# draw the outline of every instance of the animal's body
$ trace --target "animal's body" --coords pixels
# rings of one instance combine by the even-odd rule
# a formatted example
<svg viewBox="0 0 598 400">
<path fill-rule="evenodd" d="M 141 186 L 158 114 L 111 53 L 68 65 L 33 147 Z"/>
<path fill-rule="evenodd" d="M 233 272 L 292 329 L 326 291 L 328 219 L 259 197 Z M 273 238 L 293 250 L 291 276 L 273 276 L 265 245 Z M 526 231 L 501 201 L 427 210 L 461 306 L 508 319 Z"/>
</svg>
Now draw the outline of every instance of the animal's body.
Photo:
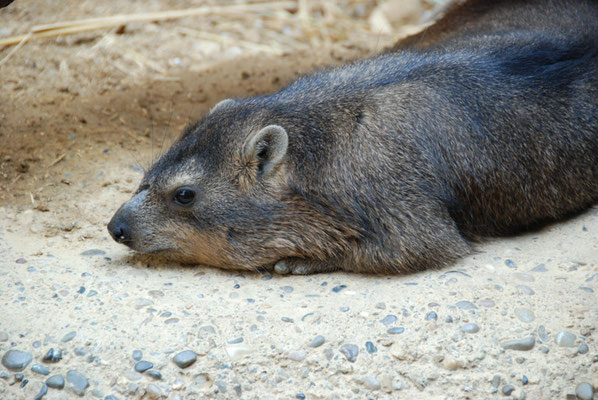
<svg viewBox="0 0 598 400">
<path fill-rule="evenodd" d="M 471 239 L 512 233 L 578 212 L 598 201 L 598 1 L 589 0 L 473 0 L 455 8 L 429 30 L 400 42 L 395 50 L 371 59 L 306 75 L 275 94 L 222 102 L 196 124 L 188 128 L 148 172 L 134 197 L 120 208 L 108 227 L 114 238 L 141 252 L 157 253 L 185 262 L 240 269 L 273 269 L 282 273 L 309 273 L 334 270 L 383 273 L 406 272 L 442 266 L 469 252 Z"/>
</svg>

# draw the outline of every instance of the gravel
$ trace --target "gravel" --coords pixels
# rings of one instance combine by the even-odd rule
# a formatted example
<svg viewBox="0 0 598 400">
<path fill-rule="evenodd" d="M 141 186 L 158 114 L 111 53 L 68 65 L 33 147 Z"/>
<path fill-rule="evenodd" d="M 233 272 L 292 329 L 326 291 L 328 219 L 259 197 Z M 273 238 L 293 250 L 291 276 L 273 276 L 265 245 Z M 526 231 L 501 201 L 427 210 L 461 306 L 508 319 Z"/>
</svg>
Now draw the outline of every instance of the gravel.
<svg viewBox="0 0 598 400">
<path fill-rule="evenodd" d="M 501 346 L 505 349 L 515 350 L 522 351 L 529 351 L 534 347 L 535 343 L 535 338 L 532 336 L 530 336 L 525 338 L 521 339 L 508 340 L 501 343 Z"/>
<path fill-rule="evenodd" d="M 186 368 L 193 364 L 196 361 L 197 357 L 196 353 L 190 350 L 186 350 L 176 354 L 173 358 L 173 362 L 178 366 L 181 368 Z"/>
<path fill-rule="evenodd" d="M 35 395 L 34 400 L 40 400 L 46 395 L 48 390 L 48 386 L 44 383 L 42 383 L 41 387 L 39 392 Z"/>
<path fill-rule="evenodd" d="M 36 373 L 43 375 L 49 375 L 50 372 L 48 368 L 40 364 L 36 364 L 38 363 L 32 365 L 31 370 Z"/>
<path fill-rule="evenodd" d="M 8 369 L 14 371 L 23 371 L 32 360 L 33 358 L 32 354 L 30 353 L 18 350 L 8 350 L 3 356 L 1 361 L 4 366 Z"/>
<path fill-rule="evenodd" d="M 320 346 L 325 343 L 325 338 L 321 335 L 319 335 L 315 337 L 310 344 L 310 347 L 315 348 L 319 347 Z"/>
<path fill-rule="evenodd" d="M 135 371 L 142 373 L 152 368 L 153 368 L 153 363 L 143 360 L 137 362 L 134 367 Z"/>
<path fill-rule="evenodd" d="M 69 370 L 67 373 L 67 381 L 72 390 L 78 395 L 82 397 L 85 393 L 85 390 L 89 387 L 89 383 L 86 377 L 77 371 L 75 370 Z"/>
<path fill-rule="evenodd" d="M 46 382 L 47 386 L 51 388 L 60 389 L 64 388 L 65 384 L 65 380 L 63 376 L 61 375 L 54 375 L 47 379 Z"/>
<path fill-rule="evenodd" d="M 341 346 L 340 351 L 345 357 L 349 362 L 355 362 L 359 353 L 359 350 L 357 346 L 353 344 L 345 344 Z"/>
<path fill-rule="evenodd" d="M 592 385 L 586 382 L 577 385 L 576 390 L 575 388 L 575 393 L 578 399 L 583 400 L 592 400 L 594 395 L 594 389 Z"/>
<path fill-rule="evenodd" d="M 479 332 L 480 329 L 478 325 L 474 323 L 467 323 L 460 326 L 460 330 L 466 333 L 475 333 Z"/>
<path fill-rule="evenodd" d="M 50 348 L 46 354 L 42 359 L 44 362 L 55 363 L 61 360 L 62 358 L 62 351 L 60 350 L 55 350 L 54 348 Z"/>
<path fill-rule="evenodd" d="M 573 334 L 567 331 L 561 331 L 556 334 L 555 340 L 558 345 L 562 347 L 573 347 L 575 344 L 576 335 Z"/>
</svg>

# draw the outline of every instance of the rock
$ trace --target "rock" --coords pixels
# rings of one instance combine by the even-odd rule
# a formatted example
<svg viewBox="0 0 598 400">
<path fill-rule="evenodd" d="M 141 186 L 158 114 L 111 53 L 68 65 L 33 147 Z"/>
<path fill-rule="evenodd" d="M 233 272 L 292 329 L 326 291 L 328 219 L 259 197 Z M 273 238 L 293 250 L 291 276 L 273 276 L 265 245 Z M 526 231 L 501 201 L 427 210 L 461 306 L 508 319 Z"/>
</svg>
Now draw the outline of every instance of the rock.
<svg viewBox="0 0 598 400">
<path fill-rule="evenodd" d="M 572 347 L 575 345 L 576 335 L 573 334 L 567 331 L 559 331 L 555 337 L 555 341 L 559 346 L 564 347 Z"/>
<path fill-rule="evenodd" d="M 143 355 L 141 351 L 139 350 L 134 350 L 132 354 L 132 358 L 136 361 L 140 361 Z"/>
<path fill-rule="evenodd" d="M 583 343 L 579 345 L 578 350 L 577 350 L 579 354 L 585 354 L 589 352 L 589 348 L 587 344 L 585 343 Z"/>
<path fill-rule="evenodd" d="M 504 395 L 507 396 L 511 395 L 515 389 L 516 388 L 512 385 L 507 385 L 503 386 L 502 390 L 501 390 Z"/>
<path fill-rule="evenodd" d="M 459 309 L 466 310 L 476 310 L 478 309 L 477 306 L 472 303 L 468 301 L 460 301 L 456 303 L 456 305 Z"/>
<path fill-rule="evenodd" d="M 373 376 L 366 376 L 365 380 L 364 381 L 366 387 L 371 390 L 379 390 L 381 386 L 380 382 Z"/>
<path fill-rule="evenodd" d="M 142 373 L 152 368 L 153 368 L 153 363 L 143 360 L 137 362 L 134 367 L 135 371 Z"/>
<path fill-rule="evenodd" d="M 435 311 L 431 311 L 425 316 L 425 320 L 432 320 L 436 321 L 438 317 L 437 313 Z"/>
<path fill-rule="evenodd" d="M 60 361 L 62 358 L 62 351 L 60 350 L 55 350 L 54 348 L 50 348 L 46 354 L 41 361 L 53 363 Z"/>
<path fill-rule="evenodd" d="M 460 330 L 466 333 L 475 333 L 479 332 L 480 329 L 478 325 L 474 323 L 467 323 L 460 326 Z"/>
<path fill-rule="evenodd" d="M 339 292 L 347 287 L 347 286 L 343 284 L 332 288 L 332 290 L 334 293 L 338 293 Z"/>
<path fill-rule="evenodd" d="M 190 350 L 186 350 L 179 353 L 174 356 L 173 361 L 175 364 L 181 368 L 186 368 L 193 364 L 196 361 L 197 357 L 196 353 Z"/>
<path fill-rule="evenodd" d="M 152 384 L 149 384 L 147 388 L 147 393 L 150 399 L 160 399 L 162 395 L 161 389 L 156 385 Z"/>
<path fill-rule="evenodd" d="M 576 390 L 575 388 L 575 393 L 578 399 L 583 400 L 592 400 L 594 395 L 594 389 L 592 385 L 586 382 L 577 385 Z"/>
<path fill-rule="evenodd" d="M 517 267 L 516 263 L 512 260 L 510 259 L 506 259 L 505 262 L 504 262 L 507 267 L 512 268 L 517 268 Z"/>
<path fill-rule="evenodd" d="M 160 380 L 162 379 L 162 375 L 159 371 L 153 370 L 148 370 L 145 374 L 156 380 Z"/>
<path fill-rule="evenodd" d="M 79 396 L 83 396 L 85 393 L 85 391 L 89 385 L 87 378 L 77 371 L 73 370 L 69 370 L 67 373 L 67 381 L 72 390 Z"/>
<path fill-rule="evenodd" d="M 370 341 L 367 341 L 365 344 L 366 349 L 369 354 L 373 353 L 377 351 L 377 347 Z"/>
<path fill-rule="evenodd" d="M 289 354 L 289 359 L 290 359 L 294 361 L 299 361 L 297 362 L 303 361 L 306 357 L 307 356 L 307 352 L 303 351 L 294 351 Z"/>
<path fill-rule="evenodd" d="M 522 322 L 529 323 L 533 321 L 534 321 L 535 317 L 534 313 L 530 310 L 526 308 L 515 308 L 514 312 L 518 319 L 522 321 Z"/>
<path fill-rule="evenodd" d="M 33 358 L 32 354 L 30 353 L 18 350 L 8 350 L 3 356 L 1 361 L 4 366 L 8 369 L 12 371 L 23 371 L 32 360 Z"/>
<path fill-rule="evenodd" d="M 45 366 L 36 363 L 32 365 L 31 370 L 36 373 L 43 375 L 47 375 L 51 372 Z"/>
<path fill-rule="evenodd" d="M 321 335 L 317 335 L 312 341 L 310 345 L 310 347 L 316 348 L 320 346 L 325 342 L 325 338 Z"/>
<path fill-rule="evenodd" d="M 52 376 L 46 380 L 46 383 L 48 387 L 56 389 L 60 389 L 64 388 L 65 384 L 65 380 L 63 376 L 61 375 L 56 375 Z"/>
<path fill-rule="evenodd" d="M 251 354 L 251 350 L 249 347 L 242 345 L 229 345 L 231 346 L 226 346 L 225 349 L 229 356 L 234 360 L 239 359 L 247 355 Z"/>
<path fill-rule="evenodd" d="M 549 336 L 547 335 L 545 327 L 542 325 L 540 325 L 537 330 L 540 338 L 543 342 L 549 342 L 550 340 Z"/>
<path fill-rule="evenodd" d="M 89 256 L 87 257 L 94 256 L 106 255 L 105 251 L 97 249 L 91 249 L 84 251 L 79 255 L 83 256 Z"/>
<path fill-rule="evenodd" d="M 42 383 L 41 387 L 39 392 L 35 395 L 34 400 L 40 400 L 46 395 L 48 390 L 48 386 L 44 383 Z"/>
<path fill-rule="evenodd" d="M 517 339 L 505 341 L 500 344 L 505 349 L 515 350 L 522 351 L 526 351 L 530 350 L 534 347 L 535 343 L 535 338 L 532 336 L 521 339 Z"/>
<path fill-rule="evenodd" d="M 405 328 L 401 327 L 392 327 L 387 330 L 387 333 L 392 334 L 402 334 L 405 330 Z"/>
<path fill-rule="evenodd" d="M 394 315 L 387 315 L 387 316 L 383 318 L 380 322 L 386 326 L 387 326 L 397 321 L 399 319 Z"/>
<path fill-rule="evenodd" d="M 346 344 L 341 346 L 340 351 L 345 357 L 349 362 L 355 362 L 359 352 L 359 350 L 357 346 L 353 344 Z"/>
</svg>

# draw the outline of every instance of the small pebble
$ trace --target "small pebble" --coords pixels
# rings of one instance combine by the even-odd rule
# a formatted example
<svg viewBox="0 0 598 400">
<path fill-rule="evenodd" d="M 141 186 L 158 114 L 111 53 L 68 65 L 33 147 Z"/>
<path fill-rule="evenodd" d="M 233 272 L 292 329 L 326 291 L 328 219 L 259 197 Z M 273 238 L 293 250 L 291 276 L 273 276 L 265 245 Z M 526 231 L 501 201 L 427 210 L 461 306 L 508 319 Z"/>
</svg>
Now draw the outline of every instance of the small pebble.
<svg viewBox="0 0 598 400">
<path fill-rule="evenodd" d="M 520 321 L 527 323 L 534 321 L 535 317 L 534 313 L 530 310 L 526 308 L 516 308 L 514 311 L 515 314 Z"/>
<path fill-rule="evenodd" d="M 280 319 L 284 322 L 290 323 L 294 323 L 294 320 L 292 318 L 288 317 L 283 317 Z"/>
<path fill-rule="evenodd" d="M 546 266 L 543 264 L 539 264 L 530 271 L 535 272 L 546 272 L 547 270 Z"/>
<path fill-rule="evenodd" d="M 594 389 L 592 385 L 586 382 L 582 383 L 581 383 L 576 386 L 575 393 L 578 399 L 583 400 L 592 400 L 594 396 Z"/>
<path fill-rule="evenodd" d="M 587 344 L 585 343 L 583 343 L 579 345 L 578 349 L 578 353 L 581 354 L 585 354 L 589 352 L 589 348 Z"/>
<path fill-rule="evenodd" d="M 55 350 L 54 348 L 50 348 L 46 354 L 42 359 L 43 360 L 41 361 L 54 363 L 60 361 L 62 358 L 62 351 L 60 350 Z"/>
<path fill-rule="evenodd" d="M 94 397 L 101 398 L 103 397 L 103 394 L 101 390 L 97 388 L 96 388 L 92 390 L 91 393 Z"/>
<path fill-rule="evenodd" d="M 134 350 L 132 354 L 132 358 L 137 361 L 140 361 L 143 355 L 141 351 L 139 350 Z"/>
<path fill-rule="evenodd" d="M 383 302 L 378 302 L 380 303 L 376 303 L 375 307 L 382 310 L 386 309 L 386 304 Z"/>
<path fill-rule="evenodd" d="M 289 359 L 299 362 L 304 360 L 306 358 L 307 354 L 307 352 L 303 351 L 295 351 L 290 353 L 289 354 Z"/>
<path fill-rule="evenodd" d="M 36 373 L 43 375 L 49 375 L 50 372 L 49 369 L 42 365 L 37 363 L 32 365 L 31 370 Z"/>
<path fill-rule="evenodd" d="M 367 341 L 365 344 L 366 349 L 369 354 L 373 353 L 377 351 L 377 347 L 370 341 Z"/>
<path fill-rule="evenodd" d="M 316 348 L 320 346 L 325 342 L 325 338 L 321 335 L 317 335 L 312 341 L 310 345 L 310 347 Z"/>
<path fill-rule="evenodd" d="M 540 325 L 537 330 L 540 338 L 543 342 L 549 342 L 550 340 L 549 336 L 547 335 L 545 327 L 542 325 Z"/>
<path fill-rule="evenodd" d="M 292 286 L 282 286 L 281 289 L 283 292 L 288 293 L 292 293 L 294 289 Z"/>
<path fill-rule="evenodd" d="M 153 363 L 143 360 L 137 362 L 134 367 L 135 371 L 142 373 L 152 368 L 153 368 Z"/>
<path fill-rule="evenodd" d="M 23 371 L 32 360 L 33 358 L 32 354 L 30 353 L 18 350 L 8 350 L 3 356 L 1 361 L 4 366 L 8 369 L 14 371 Z"/>
<path fill-rule="evenodd" d="M 397 321 L 399 319 L 394 315 L 388 315 L 382 319 L 381 322 L 383 324 L 387 326 Z"/>
<path fill-rule="evenodd" d="M 366 387 L 367 387 L 371 390 L 379 390 L 381 386 L 380 382 L 373 376 L 366 376 L 365 381 L 364 380 Z"/>
<path fill-rule="evenodd" d="M 46 382 L 47 386 L 51 388 L 60 389 L 64 388 L 65 384 L 65 380 L 63 376 L 61 375 L 54 375 L 47 379 Z"/>
<path fill-rule="evenodd" d="M 152 384 L 149 384 L 147 388 L 147 393 L 150 399 L 160 399 L 162 395 L 161 389 L 156 385 Z"/>
<path fill-rule="evenodd" d="M 9 337 L 7 333 L 5 332 L 0 332 L 0 342 L 4 342 L 8 341 Z"/>
<path fill-rule="evenodd" d="M 145 374 L 156 380 L 160 380 L 162 379 L 162 375 L 159 371 L 153 370 L 147 370 Z"/>
<path fill-rule="evenodd" d="M 191 365 L 196 361 L 197 357 L 196 353 L 190 350 L 186 350 L 179 353 L 174 356 L 173 361 L 175 364 L 181 368 L 186 368 Z"/>
<path fill-rule="evenodd" d="M 467 323 L 460 326 L 460 330 L 466 333 L 475 333 L 479 332 L 480 329 L 478 325 L 474 323 Z"/>
<path fill-rule="evenodd" d="M 507 396 L 511 395 L 515 389 L 516 388 L 512 385 L 506 385 L 502 387 L 502 390 L 501 390 L 504 395 Z"/>
<path fill-rule="evenodd" d="M 349 362 L 355 362 L 359 352 L 359 350 L 357 346 L 353 344 L 346 344 L 342 346 L 341 345 L 340 351 L 345 357 Z"/>
<path fill-rule="evenodd" d="M 559 346 L 564 347 L 573 347 L 575 344 L 576 335 L 573 334 L 567 331 L 559 331 L 555 337 L 555 341 Z"/>
<path fill-rule="evenodd" d="M 535 340 L 533 336 L 531 336 L 521 339 L 517 339 L 505 341 L 500 344 L 504 349 L 508 349 L 522 351 L 527 351 L 533 348 L 535 344 Z"/>
<path fill-rule="evenodd" d="M 523 385 L 527 385 L 529 382 L 529 380 L 526 375 L 523 375 L 522 378 L 522 383 Z"/>
<path fill-rule="evenodd" d="M 295 398 L 301 400 L 307 399 L 306 398 L 306 397 L 304 393 L 299 393 L 295 395 Z"/>
<path fill-rule="evenodd" d="M 456 305 L 459 309 L 466 310 L 476 310 L 478 309 L 477 306 L 472 303 L 468 301 L 460 301 L 456 303 Z"/>
<path fill-rule="evenodd" d="M 69 370 L 67 373 L 67 381 L 72 389 L 77 395 L 82 396 L 85 394 L 85 391 L 89 385 L 87 378 L 77 371 L 73 370 Z"/>
<path fill-rule="evenodd" d="M 340 285 L 332 288 L 332 290 L 334 293 L 338 293 L 339 292 L 345 288 L 347 287 L 347 286 L 343 284 L 344 285 Z"/>
<path fill-rule="evenodd" d="M 76 355 L 80 356 L 84 356 L 88 354 L 88 350 L 84 348 L 75 348 L 74 351 Z"/>
<path fill-rule="evenodd" d="M 402 327 L 392 327 L 387 330 L 387 333 L 392 334 L 401 334 L 406 330 Z"/>
<path fill-rule="evenodd" d="M 425 316 L 425 320 L 437 320 L 438 316 L 436 312 L 435 311 L 431 311 Z"/>
<path fill-rule="evenodd" d="M 89 249 L 91 250 L 87 250 L 79 254 L 82 256 L 95 256 L 104 255 L 105 253 L 105 251 L 97 249 Z"/>
<path fill-rule="evenodd" d="M 516 263 L 512 260 L 510 259 L 506 259 L 505 261 L 505 265 L 510 268 L 517 268 L 517 267 Z"/>
<path fill-rule="evenodd" d="M 243 337 L 240 337 L 232 339 L 227 342 L 229 344 L 235 344 L 242 343 L 244 341 Z"/>
<path fill-rule="evenodd" d="M 34 400 L 40 400 L 46 395 L 48 390 L 48 387 L 44 382 L 41 386 L 40 391 L 35 395 Z"/>
</svg>

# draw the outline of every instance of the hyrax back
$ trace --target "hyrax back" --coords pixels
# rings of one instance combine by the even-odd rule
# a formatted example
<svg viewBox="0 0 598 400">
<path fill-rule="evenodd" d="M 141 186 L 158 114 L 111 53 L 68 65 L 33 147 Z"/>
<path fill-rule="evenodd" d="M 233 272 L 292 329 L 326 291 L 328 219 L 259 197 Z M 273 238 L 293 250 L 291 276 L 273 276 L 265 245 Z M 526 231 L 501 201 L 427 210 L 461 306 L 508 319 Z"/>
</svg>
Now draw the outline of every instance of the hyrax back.
<svg viewBox="0 0 598 400">
<path fill-rule="evenodd" d="M 475 1 L 465 3 L 484 7 L 489 14 L 495 4 L 502 19 L 482 18 L 485 23 L 473 23 L 476 29 L 455 28 L 455 35 L 440 28 L 437 41 L 418 48 L 413 42 L 403 50 L 305 76 L 273 95 L 224 101 L 183 133 L 176 143 L 151 167 L 133 198 L 122 206 L 108 226 L 114 238 L 138 251 L 159 254 L 185 262 L 240 269 L 273 269 L 282 273 L 307 273 L 331 270 L 394 273 L 441 266 L 470 251 L 468 240 L 479 236 L 507 234 L 579 211 L 598 200 L 598 8 L 595 1 Z M 522 19 L 521 12 L 535 13 L 543 6 L 544 21 L 521 26 L 501 26 L 510 10 Z"/>
</svg>

